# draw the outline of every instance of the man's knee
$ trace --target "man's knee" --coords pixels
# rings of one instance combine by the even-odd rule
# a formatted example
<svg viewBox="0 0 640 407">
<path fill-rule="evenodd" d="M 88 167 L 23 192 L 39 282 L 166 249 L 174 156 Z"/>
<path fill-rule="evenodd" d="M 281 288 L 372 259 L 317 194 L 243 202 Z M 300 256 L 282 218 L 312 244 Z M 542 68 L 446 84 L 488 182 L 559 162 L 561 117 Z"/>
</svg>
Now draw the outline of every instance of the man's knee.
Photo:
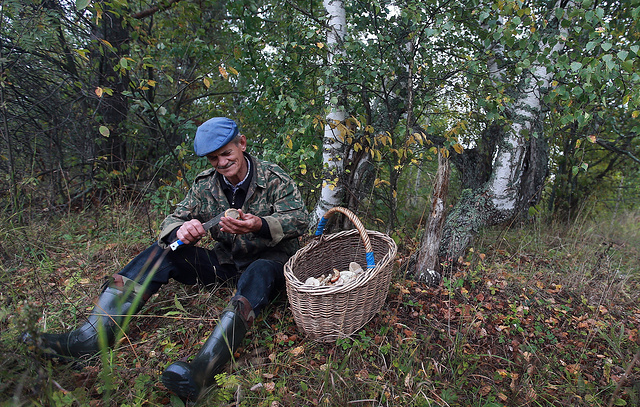
<svg viewBox="0 0 640 407">
<path fill-rule="evenodd" d="M 164 264 L 164 260 L 167 252 L 156 243 L 154 243 L 135 257 L 119 272 L 114 276 L 119 276 L 132 281 L 138 284 L 143 285 L 147 284 L 147 291 L 154 293 L 164 284 L 168 281 L 168 269 Z"/>
<path fill-rule="evenodd" d="M 283 269 L 284 267 L 282 263 L 276 261 L 263 259 L 258 259 L 249 265 L 245 271 L 245 273 L 254 274 L 265 274 L 263 273 L 271 274 L 275 277 L 276 276 L 283 273 Z"/>
</svg>

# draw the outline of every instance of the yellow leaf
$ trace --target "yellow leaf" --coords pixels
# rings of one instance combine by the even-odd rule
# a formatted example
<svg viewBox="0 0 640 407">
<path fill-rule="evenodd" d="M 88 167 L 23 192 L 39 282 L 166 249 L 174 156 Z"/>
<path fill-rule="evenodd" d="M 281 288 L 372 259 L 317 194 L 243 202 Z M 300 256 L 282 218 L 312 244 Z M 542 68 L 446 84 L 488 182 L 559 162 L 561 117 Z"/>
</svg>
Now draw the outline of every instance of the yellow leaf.
<svg viewBox="0 0 640 407">
<path fill-rule="evenodd" d="M 89 59 L 86 55 L 87 51 L 86 50 L 82 50 L 76 49 L 75 52 L 79 54 L 83 60 L 84 59 L 85 61 L 89 61 Z"/>
<path fill-rule="evenodd" d="M 221 75 L 222 75 L 225 80 L 228 79 L 228 74 L 226 70 L 223 66 L 219 66 L 219 71 Z"/>
<path fill-rule="evenodd" d="M 459 143 L 455 143 L 453 147 L 456 152 L 456 153 L 461 154 L 463 153 L 463 148 Z"/>
<path fill-rule="evenodd" d="M 235 75 L 238 75 L 239 73 L 235 68 L 231 67 L 230 68 L 229 66 L 228 71 Z"/>
<path fill-rule="evenodd" d="M 113 48 L 113 46 L 107 41 L 103 39 L 101 39 L 99 40 L 110 48 Z"/>
<path fill-rule="evenodd" d="M 103 89 L 101 87 L 97 87 L 95 90 L 95 94 L 99 97 L 102 97 L 103 93 Z"/>
<path fill-rule="evenodd" d="M 640 111 L 636 110 L 637 111 L 633 111 L 632 114 L 632 118 L 636 118 L 640 115 Z"/>
<path fill-rule="evenodd" d="M 324 46 L 324 44 L 320 42 L 319 42 L 316 44 L 318 48 L 322 49 Z"/>
<path fill-rule="evenodd" d="M 203 83 L 208 90 L 211 84 L 210 80 L 208 79 L 210 78 L 204 77 L 203 79 Z"/>
</svg>

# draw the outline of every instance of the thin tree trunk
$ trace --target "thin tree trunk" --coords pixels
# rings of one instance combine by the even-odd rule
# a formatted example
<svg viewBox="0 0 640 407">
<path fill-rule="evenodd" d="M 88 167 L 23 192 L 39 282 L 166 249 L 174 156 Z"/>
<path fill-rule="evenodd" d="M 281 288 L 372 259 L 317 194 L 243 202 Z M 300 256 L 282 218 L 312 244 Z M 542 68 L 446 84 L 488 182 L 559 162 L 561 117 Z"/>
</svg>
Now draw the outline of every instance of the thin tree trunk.
<svg viewBox="0 0 640 407">
<path fill-rule="evenodd" d="M 10 190 L 11 210 L 13 213 L 17 213 L 17 201 L 18 191 L 17 186 L 15 162 L 13 154 L 13 144 L 9 133 L 8 122 L 8 115 L 4 89 L 5 89 L 4 79 L 0 81 L 0 104 L 2 107 L 2 136 L 6 139 L 6 143 L 8 155 L 8 160 L 10 181 L 11 185 Z M 4 55 L 0 54 L 0 72 L 5 72 Z M 4 21 L 4 9 L 0 6 L 0 21 Z M 0 45 L 2 45 L 2 39 L 4 35 L 0 36 Z M 0 46 L 0 50 L 4 50 L 4 47 Z"/>
<path fill-rule="evenodd" d="M 450 170 L 449 159 L 444 157 L 442 153 L 438 153 L 438 169 L 436 175 L 436 181 L 433 192 L 432 197 L 431 213 L 428 219 L 417 259 L 416 270 L 416 275 L 418 280 L 429 280 L 430 271 L 439 271 L 439 251 L 445 217 L 446 207 L 450 176 Z"/>
<path fill-rule="evenodd" d="M 103 94 L 97 109 L 103 123 L 109 128 L 110 132 L 106 140 L 100 140 L 103 142 L 98 155 L 108 157 L 108 169 L 122 171 L 126 161 L 126 138 L 121 125 L 125 122 L 128 115 L 128 101 L 124 94 L 127 89 L 129 80 L 125 69 L 115 69 L 124 55 L 129 38 L 129 32 L 122 17 L 108 8 L 99 25 L 94 27 L 93 35 L 97 40 L 93 52 L 93 56 L 100 59 L 98 82 L 100 87 L 112 89 L 112 95 Z M 111 47 L 105 45 L 105 40 Z M 103 47 L 103 52 L 98 49 Z"/>
<path fill-rule="evenodd" d="M 340 103 L 332 102 L 333 96 L 338 94 L 337 89 L 332 89 L 327 94 L 326 99 L 331 111 L 327 116 L 327 122 L 325 126 L 323 141 L 323 165 L 325 169 L 321 195 L 310 221 L 310 227 L 314 228 L 319 219 L 332 207 L 340 205 L 344 195 L 343 185 L 340 181 L 344 168 L 344 139 L 346 135 L 346 129 L 345 122 L 347 115 Z M 342 0 L 324 0 L 324 6 L 329 17 L 327 37 L 328 57 L 328 65 L 334 69 L 339 56 L 343 54 L 343 43 L 346 33 L 346 13 Z"/>
</svg>

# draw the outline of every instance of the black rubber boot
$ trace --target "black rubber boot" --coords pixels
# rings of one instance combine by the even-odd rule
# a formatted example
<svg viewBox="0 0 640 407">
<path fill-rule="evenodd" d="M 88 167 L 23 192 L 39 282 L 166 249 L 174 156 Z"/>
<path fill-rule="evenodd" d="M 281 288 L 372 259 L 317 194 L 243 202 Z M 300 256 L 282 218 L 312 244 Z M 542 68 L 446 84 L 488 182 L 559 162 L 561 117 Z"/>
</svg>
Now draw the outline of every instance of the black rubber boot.
<svg viewBox="0 0 640 407">
<path fill-rule="evenodd" d="M 180 361 L 173 363 L 163 372 L 161 379 L 166 388 L 177 395 L 183 400 L 195 401 L 203 391 L 215 382 L 215 375 L 219 373 L 230 360 L 233 353 L 240 344 L 253 321 L 254 314 L 250 304 L 244 297 L 236 296 L 231 301 L 229 305 L 221 314 L 220 321 L 197 355 L 189 363 Z"/>
<path fill-rule="evenodd" d="M 57 356 L 78 358 L 96 354 L 105 346 L 113 346 L 117 334 L 121 329 L 121 325 L 135 301 L 137 294 L 141 296 L 136 305 L 136 311 L 140 309 L 147 300 L 149 296 L 142 293 L 141 285 L 125 277 L 116 275 L 104 289 L 99 297 L 93 310 L 84 324 L 75 330 L 65 333 L 59 334 L 43 333 L 38 336 L 38 340 L 33 341 L 29 334 L 24 334 L 22 338 L 23 342 L 27 343 L 31 342 L 42 349 L 43 353 L 47 356 L 57 357 Z"/>
</svg>

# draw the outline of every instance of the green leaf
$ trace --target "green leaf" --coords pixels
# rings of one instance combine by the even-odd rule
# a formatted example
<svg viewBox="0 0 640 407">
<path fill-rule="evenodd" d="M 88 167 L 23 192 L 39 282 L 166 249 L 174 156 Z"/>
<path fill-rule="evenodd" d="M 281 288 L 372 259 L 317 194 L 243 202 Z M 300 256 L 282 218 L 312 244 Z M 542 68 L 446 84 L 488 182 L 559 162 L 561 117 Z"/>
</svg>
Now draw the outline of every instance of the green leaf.
<svg viewBox="0 0 640 407">
<path fill-rule="evenodd" d="M 579 86 L 577 86 L 573 88 L 572 93 L 573 95 L 577 97 L 583 94 L 583 89 Z"/>
<path fill-rule="evenodd" d="M 615 62 L 613 61 L 613 57 L 611 54 L 607 54 L 602 57 L 603 62 L 604 60 L 606 64 L 606 67 L 610 70 L 612 70 L 615 66 Z"/>
<path fill-rule="evenodd" d="M 171 405 L 173 406 L 180 407 L 184 407 L 185 405 L 184 401 L 174 394 L 171 394 Z"/>
<path fill-rule="evenodd" d="M 618 58 L 623 61 L 625 61 L 629 53 L 628 51 L 619 51 L 617 54 Z"/>
<path fill-rule="evenodd" d="M 105 126 L 100 126 L 99 129 L 100 134 L 105 137 L 109 137 L 110 133 L 110 130 Z"/>
<path fill-rule="evenodd" d="M 571 69 L 575 72 L 576 72 L 582 68 L 582 63 L 576 61 L 571 63 Z"/>
<path fill-rule="evenodd" d="M 77 10 L 82 10 L 86 8 L 89 5 L 90 1 L 91 0 L 76 0 L 76 6 Z"/>
<path fill-rule="evenodd" d="M 608 51 L 612 48 L 612 44 L 608 42 L 601 44 L 602 49 L 606 52 L 607 51 Z"/>
<path fill-rule="evenodd" d="M 176 307 L 176 308 L 185 313 L 186 313 L 186 311 L 178 299 L 177 294 L 174 294 L 174 304 Z"/>
<path fill-rule="evenodd" d="M 564 9 L 560 8 L 556 8 L 555 11 L 555 17 L 559 20 L 561 19 L 564 13 Z"/>
<path fill-rule="evenodd" d="M 586 44 L 585 48 L 587 51 L 591 51 L 596 47 L 598 43 L 595 41 L 591 41 Z"/>
</svg>

